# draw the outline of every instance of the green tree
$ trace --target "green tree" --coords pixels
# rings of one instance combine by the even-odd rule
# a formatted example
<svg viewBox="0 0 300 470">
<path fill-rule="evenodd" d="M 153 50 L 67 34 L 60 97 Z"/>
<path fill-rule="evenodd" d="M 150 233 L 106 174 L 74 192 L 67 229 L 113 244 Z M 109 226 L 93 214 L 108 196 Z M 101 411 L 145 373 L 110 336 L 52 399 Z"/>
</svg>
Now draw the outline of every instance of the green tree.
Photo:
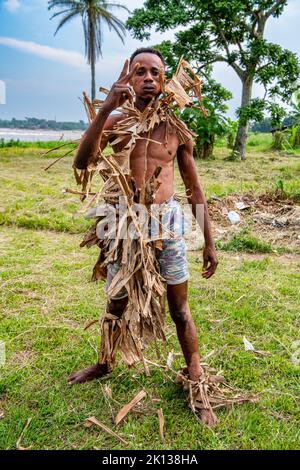
<svg viewBox="0 0 300 470">
<path fill-rule="evenodd" d="M 279 17 L 287 3 L 287 0 L 168 0 L 162 2 L 157 0 L 146 0 L 143 8 L 135 9 L 132 15 L 127 21 L 127 25 L 136 39 L 150 38 L 149 28 L 155 26 L 157 31 L 163 32 L 181 26 L 185 29 L 175 34 L 175 42 L 170 46 L 177 55 L 184 55 L 185 59 L 192 62 L 196 60 L 204 66 L 220 61 L 225 63 L 233 69 L 242 82 L 242 89 L 241 106 L 238 111 L 239 124 L 234 146 L 234 151 L 244 160 L 249 123 L 251 119 L 263 118 L 263 108 L 270 104 L 270 100 L 278 99 L 288 102 L 300 73 L 299 63 L 296 55 L 276 44 L 268 42 L 264 37 L 265 26 L 270 17 Z M 262 83 L 266 91 L 264 100 L 252 99 L 253 82 Z M 269 111 L 279 118 L 279 105 L 273 105 Z"/>
<path fill-rule="evenodd" d="M 216 137 L 222 137 L 228 130 L 228 119 L 224 116 L 228 108 L 225 102 L 232 98 L 231 92 L 223 87 L 211 77 L 212 69 L 211 64 L 203 68 L 195 59 L 194 64 L 196 73 L 200 74 L 206 78 L 202 85 L 203 105 L 207 112 L 207 117 L 203 113 L 198 107 L 187 108 L 183 111 L 179 113 L 181 118 L 196 135 L 195 139 L 194 158 L 210 158 L 213 154 L 213 150 Z M 166 75 L 169 79 L 175 73 L 182 52 L 174 50 L 173 46 L 171 41 L 165 41 L 160 44 L 155 46 L 163 55 L 167 64 Z"/>
<path fill-rule="evenodd" d="M 51 18 L 62 16 L 55 32 L 55 34 L 66 24 L 73 19 L 80 16 L 82 20 L 85 43 L 85 53 L 88 63 L 91 67 L 91 93 L 92 101 L 95 97 L 96 92 L 95 73 L 95 65 L 99 56 L 102 56 L 102 40 L 103 42 L 102 27 L 103 23 L 107 25 L 110 31 L 113 30 L 124 44 L 124 37 L 126 30 L 124 23 L 113 14 L 109 9 L 116 8 L 128 10 L 125 6 L 113 3 L 109 3 L 104 0 L 48 0 L 48 11 L 59 7 L 61 10 L 54 13 Z"/>
<path fill-rule="evenodd" d="M 195 139 L 194 158 L 210 158 L 213 154 L 213 150 L 216 137 L 224 136 L 227 133 L 229 122 L 225 115 L 228 108 L 225 102 L 232 98 L 232 93 L 212 78 L 212 65 L 202 66 L 194 59 L 195 72 L 206 78 L 202 85 L 203 105 L 207 112 L 207 117 L 203 113 L 198 107 L 187 108 L 179 113 L 181 118 L 196 135 Z M 166 75 L 169 79 L 175 72 L 182 52 L 174 50 L 173 45 L 171 41 L 165 41 L 160 44 L 155 46 L 163 55 L 167 64 Z"/>
<path fill-rule="evenodd" d="M 203 105 L 207 111 L 207 116 L 204 116 L 203 112 L 197 107 L 189 108 L 184 109 L 180 117 L 185 121 L 189 128 L 196 133 L 195 141 L 194 154 L 195 158 L 201 158 L 205 159 L 213 156 L 213 151 L 216 138 L 224 136 L 228 130 L 228 119 L 224 116 L 228 108 L 225 102 L 232 97 L 231 93 L 214 80 L 207 76 L 207 80 L 202 88 L 203 96 Z"/>
</svg>

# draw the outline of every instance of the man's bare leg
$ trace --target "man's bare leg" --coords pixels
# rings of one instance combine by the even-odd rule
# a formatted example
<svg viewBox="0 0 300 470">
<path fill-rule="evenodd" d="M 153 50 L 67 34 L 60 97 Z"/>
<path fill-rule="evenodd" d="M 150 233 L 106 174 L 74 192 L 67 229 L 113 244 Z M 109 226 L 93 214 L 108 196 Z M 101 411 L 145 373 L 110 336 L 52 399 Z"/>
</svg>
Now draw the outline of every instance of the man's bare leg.
<svg viewBox="0 0 300 470">
<path fill-rule="evenodd" d="M 176 285 L 167 285 L 167 295 L 170 312 L 172 318 L 175 323 L 178 337 L 188 369 L 189 375 L 189 379 L 193 381 L 199 381 L 202 370 L 200 362 L 198 339 L 195 325 L 189 309 L 188 298 L 188 283 L 186 282 Z M 213 425 L 215 422 L 215 416 L 208 410 L 202 410 L 201 418 L 203 422 L 209 426 Z"/>
<path fill-rule="evenodd" d="M 71 374 L 68 379 L 68 384 L 71 385 L 88 381 L 104 376 L 111 372 L 111 371 L 106 363 L 103 364 L 97 363 L 87 368 Z M 125 309 L 127 304 L 128 299 L 127 297 L 122 299 L 110 301 L 107 305 L 107 311 L 113 315 L 121 317 Z"/>
</svg>

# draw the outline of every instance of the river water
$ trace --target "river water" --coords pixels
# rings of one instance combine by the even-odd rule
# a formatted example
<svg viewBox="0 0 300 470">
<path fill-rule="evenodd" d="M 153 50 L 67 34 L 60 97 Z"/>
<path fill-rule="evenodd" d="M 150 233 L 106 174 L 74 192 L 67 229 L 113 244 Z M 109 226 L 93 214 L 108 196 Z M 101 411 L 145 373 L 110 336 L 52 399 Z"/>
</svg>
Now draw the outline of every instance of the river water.
<svg viewBox="0 0 300 470">
<path fill-rule="evenodd" d="M 80 138 L 84 131 L 56 131 L 39 129 L 35 130 L 23 129 L 12 129 L 0 128 L 0 139 L 4 139 L 4 141 L 15 140 L 25 141 L 29 142 L 46 141 L 69 140 L 75 140 Z"/>
</svg>

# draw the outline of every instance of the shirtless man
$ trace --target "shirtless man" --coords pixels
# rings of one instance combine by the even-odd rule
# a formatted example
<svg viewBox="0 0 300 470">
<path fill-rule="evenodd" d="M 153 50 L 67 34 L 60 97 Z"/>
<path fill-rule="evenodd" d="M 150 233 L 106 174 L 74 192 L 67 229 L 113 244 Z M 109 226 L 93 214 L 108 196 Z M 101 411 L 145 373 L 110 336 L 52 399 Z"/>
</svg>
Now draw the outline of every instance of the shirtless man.
<svg viewBox="0 0 300 470">
<path fill-rule="evenodd" d="M 75 160 L 75 166 L 79 169 L 86 169 L 88 164 L 96 160 L 99 148 L 104 149 L 108 142 L 102 135 L 102 131 L 110 129 L 119 121 L 125 118 L 123 114 L 110 114 L 126 101 L 135 99 L 134 105 L 142 112 L 153 98 L 157 99 L 161 93 L 160 71 L 165 68 L 164 60 L 159 51 L 149 48 L 144 48 L 136 51 L 131 57 L 130 62 L 126 61 L 118 81 L 114 83 L 102 107 L 81 140 Z M 180 172 L 186 188 L 191 195 L 188 200 L 195 215 L 197 203 L 204 205 L 204 231 L 205 245 L 203 252 L 203 270 L 202 275 L 206 280 L 213 275 L 217 266 L 217 257 L 213 240 L 205 196 L 197 175 L 197 170 L 193 157 L 193 144 L 191 139 L 186 144 L 180 145 L 176 132 L 169 134 L 167 147 L 154 142 L 149 142 L 147 150 L 147 158 L 146 181 L 152 176 L 157 166 L 161 166 L 162 170 L 159 176 L 161 184 L 156 194 L 155 203 L 160 204 L 170 199 L 174 192 L 173 188 L 174 172 L 174 160 L 176 155 Z M 167 277 L 167 297 L 171 316 L 176 326 L 178 338 L 187 364 L 190 380 L 198 381 L 201 373 L 201 369 L 196 328 L 189 309 L 188 300 L 187 264 L 185 252 L 181 256 L 186 265 L 182 267 L 184 283 L 179 278 L 179 283 L 173 280 L 169 283 Z M 137 188 L 142 186 L 144 175 L 144 161 L 146 140 L 138 139 L 130 158 L 131 171 Z M 71 385 L 103 376 L 109 372 L 107 365 L 98 363 L 88 368 L 74 373 L 67 379 Z M 125 309 L 127 302 L 127 296 L 122 298 L 110 301 L 107 307 L 109 312 L 120 317 Z M 154 130 L 150 138 L 163 144 L 165 135 L 165 124 L 161 123 Z M 115 150 L 120 151 L 128 142 L 129 138 L 119 143 Z M 203 420 L 209 424 L 210 416 Z M 136 92 L 134 98 L 132 89 Z"/>
</svg>

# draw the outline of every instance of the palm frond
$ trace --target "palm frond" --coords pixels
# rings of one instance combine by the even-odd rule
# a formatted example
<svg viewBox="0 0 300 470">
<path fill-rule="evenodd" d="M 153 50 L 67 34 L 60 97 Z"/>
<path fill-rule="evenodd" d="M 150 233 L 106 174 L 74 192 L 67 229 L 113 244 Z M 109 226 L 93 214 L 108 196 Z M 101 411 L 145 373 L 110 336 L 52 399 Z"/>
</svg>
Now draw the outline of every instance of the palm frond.
<svg viewBox="0 0 300 470">
<path fill-rule="evenodd" d="M 75 0 L 49 0 L 48 3 L 48 10 L 50 10 L 57 7 L 60 8 L 66 7 L 71 8 L 75 8 L 80 5 L 81 1 Z"/>
<path fill-rule="evenodd" d="M 98 18 L 96 26 L 96 55 L 97 59 L 100 55 L 102 58 L 102 47 L 103 37 L 102 26 L 102 22 L 101 18 Z"/>
<path fill-rule="evenodd" d="M 124 40 L 123 36 L 126 35 L 126 28 L 124 23 L 120 20 L 112 13 L 108 11 L 101 6 L 101 7 L 97 8 L 98 12 L 98 18 L 100 18 L 108 25 L 109 29 L 110 30 L 114 30 L 124 44 Z M 107 5 L 109 4 L 105 4 L 105 8 Z M 109 5 L 113 5 L 115 4 L 111 4 Z"/>
<path fill-rule="evenodd" d="M 126 28 L 123 22 L 116 17 L 117 16 L 112 15 L 109 17 L 109 21 L 115 25 L 118 28 L 125 34 L 126 34 Z"/>
<path fill-rule="evenodd" d="M 125 5 L 121 4 L 110 3 L 106 3 L 105 6 L 107 8 L 116 8 L 125 9 L 129 14 L 130 12 L 130 11 Z"/>
<path fill-rule="evenodd" d="M 69 9 L 63 10 L 55 13 L 50 17 L 50 21 L 51 20 L 56 17 L 60 15 L 62 15 L 71 11 L 70 7 Z"/>
<path fill-rule="evenodd" d="M 120 26 L 114 19 L 110 18 L 111 19 L 106 19 L 106 24 L 108 25 L 109 29 L 114 31 L 118 36 L 121 40 L 124 45 L 124 37 L 126 34 L 126 27 L 121 24 Z"/>
<path fill-rule="evenodd" d="M 88 24 L 88 19 L 86 14 L 82 16 L 82 22 L 84 35 L 85 47 L 85 54 L 86 58 L 88 56 L 89 42 Z"/>
<path fill-rule="evenodd" d="M 55 36 L 59 30 L 67 23 L 76 16 L 78 15 L 78 11 L 72 11 L 64 17 L 59 23 L 54 34 Z"/>
</svg>

